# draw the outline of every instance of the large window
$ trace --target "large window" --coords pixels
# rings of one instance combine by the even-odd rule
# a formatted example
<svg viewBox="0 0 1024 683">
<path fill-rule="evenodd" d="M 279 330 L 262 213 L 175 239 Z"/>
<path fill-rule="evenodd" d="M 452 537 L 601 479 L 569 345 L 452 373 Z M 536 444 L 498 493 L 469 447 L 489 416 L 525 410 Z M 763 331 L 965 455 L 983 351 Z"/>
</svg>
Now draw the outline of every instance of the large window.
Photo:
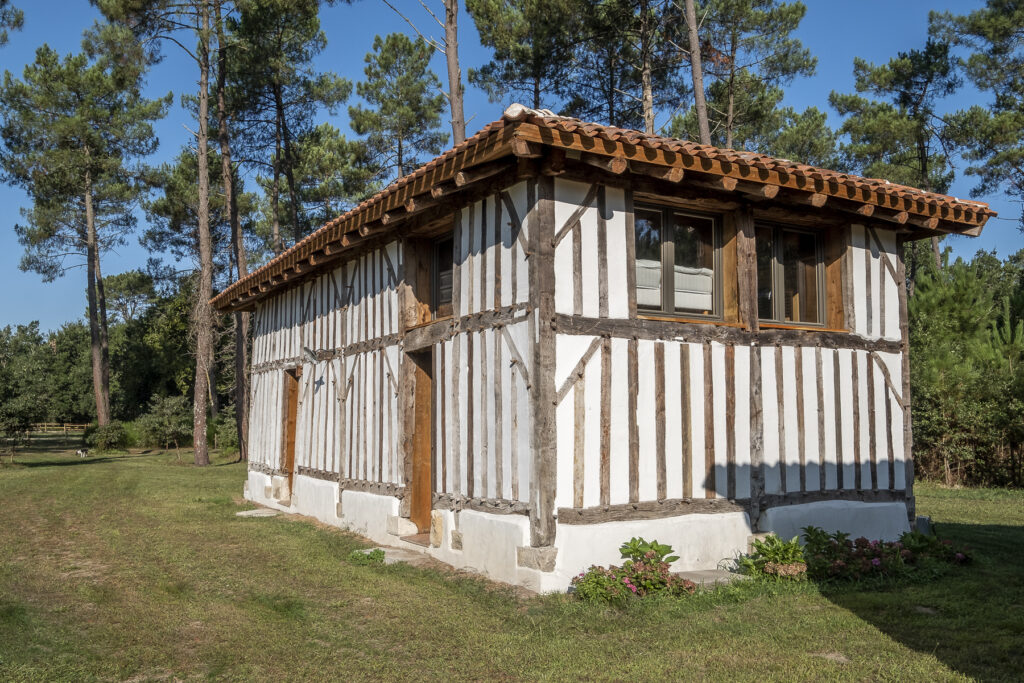
<svg viewBox="0 0 1024 683">
<path fill-rule="evenodd" d="M 714 218 L 663 207 L 642 206 L 635 209 L 635 254 L 637 308 L 641 311 L 674 315 L 690 315 L 715 316 L 719 314 L 720 287 L 719 264 L 720 229 Z"/>
<path fill-rule="evenodd" d="M 440 318 L 447 317 L 453 315 L 453 296 L 454 246 L 453 239 L 447 238 L 436 243 L 434 251 L 433 266 L 433 288 L 432 297 L 434 318 Z"/>
<path fill-rule="evenodd" d="M 817 325 L 823 323 L 824 296 L 824 266 L 819 240 L 816 233 L 773 226 L 758 226 L 756 230 L 756 242 L 758 293 L 758 311 L 760 319 L 773 322 Z"/>
</svg>

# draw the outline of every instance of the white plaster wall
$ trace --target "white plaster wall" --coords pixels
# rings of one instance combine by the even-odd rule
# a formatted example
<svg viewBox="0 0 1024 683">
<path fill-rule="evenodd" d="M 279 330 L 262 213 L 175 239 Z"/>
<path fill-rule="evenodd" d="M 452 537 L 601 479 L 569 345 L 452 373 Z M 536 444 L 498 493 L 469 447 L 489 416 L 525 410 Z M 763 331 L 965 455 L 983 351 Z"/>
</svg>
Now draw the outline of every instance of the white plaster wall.
<svg viewBox="0 0 1024 683">
<path fill-rule="evenodd" d="M 425 549 L 428 554 L 455 567 L 467 569 L 484 575 L 494 580 L 515 584 L 523 583 L 519 576 L 520 571 L 517 565 L 517 547 L 529 546 L 529 518 L 520 514 L 500 515 L 468 510 L 455 513 L 449 510 L 439 511 L 443 528 L 441 547 Z M 451 546 L 451 533 L 457 527 L 462 536 L 462 550 L 453 550 Z"/>
<path fill-rule="evenodd" d="M 745 550 L 752 530 L 746 512 L 735 513 L 691 514 L 652 520 L 622 521 L 588 525 L 559 524 L 557 528 L 555 543 L 557 554 L 555 571 L 544 575 L 541 586 L 544 591 L 565 590 L 572 578 L 592 565 L 621 565 L 622 561 L 618 548 L 636 535 L 670 545 L 680 559 L 671 565 L 674 571 L 716 568 L 720 562 L 732 560 Z"/>
<path fill-rule="evenodd" d="M 829 532 L 840 531 L 850 533 L 853 538 L 862 536 L 872 540 L 894 540 L 909 530 L 906 505 L 900 502 L 868 503 L 852 501 L 824 501 L 819 502 L 770 508 L 762 513 L 759 523 L 759 530 L 773 532 L 785 540 L 800 535 L 803 527 L 811 525 L 822 528 Z"/>
<path fill-rule="evenodd" d="M 292 497 L 293 509 L 328 524 L 338 524 L 337 516 L 338 484 L 330 481 L 300 475 L 296 475 L 294 479 Z"/>
<path fill-rule="evenodd" d="M 399 515 L 399 500 L 391 496 L 382 495 L 359 491 L 343 490 L 341 499 L 342 507 L 342 516 L 339 525 L 381 544 L 398 545 L 398 538 L 387 533 L 387 517 Z"/>
</svg>

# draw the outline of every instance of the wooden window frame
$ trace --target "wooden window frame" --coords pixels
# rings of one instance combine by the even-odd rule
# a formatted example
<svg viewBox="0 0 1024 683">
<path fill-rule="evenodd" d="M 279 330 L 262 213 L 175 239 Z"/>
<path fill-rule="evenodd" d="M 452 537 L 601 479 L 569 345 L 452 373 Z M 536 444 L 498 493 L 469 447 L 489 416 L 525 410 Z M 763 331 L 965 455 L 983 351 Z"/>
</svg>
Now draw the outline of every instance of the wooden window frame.
<svg viewBox="0 0 1024 683">
<path fill-rule="evenodd" d="M 724 275 L 724 220 L 721 214 L 691 210 L 676 205 L 645 201 L 636 203 L 632 206 L 634 231 L 629 238 L 636 242 L 635 224 L 637 211 L 656 211 L 662 214 L 660 255 L 661 259 L 661 309 L 656 309 L 636 307 L 637 317 L 643 319 L 712 323 L 724 322 L 724 289 L 726 279 Z M 690 311 L 676 311 L 670 297 L 674 292 L 675 274 L 669 261 L 673 260 L 674 241 L 665 238 L 670 228 L 672 215 L 690 216 L 712 221 L 712 251 L 713 288 L 712 313 L 706 314 Z M 635 271 L 636 259 L 634 247 L 633 261 L 627 266 Z M 637 296 L 637 289 L 635 284 L 630 295 L 635 302 Z"/>
<path fill-rule="evenodd" d="M 442 320 L 452 318 L 454 314 L 454 276 L 455 262 L 454 253 L 455 245 L 453 236 L 445 236 L 433 242 L 431 257 L 431 282 L 430 291 L 431 303 L 430 307 L 431 313 L 431 321 Z M 452 252 L 452 294 L 451 299 L 448 303 L 450 310 L 442 315 L 439 311 L 440 301 L 440 262 L 441 246 L 446 242 L 450 243 Z"/>
<path fill-rule="evenodd" d="M 819 231 L 780 223 L 757 221 L 755 225 L 755 254 L 757 248 L 756 239 L 757 229 L 770 229 L 772 233 L 772 275 L 771 273 L 773 318 L 761 318 L 759 303 L 755 300 L 754 304 L 758 312 L 758 327 L 769 328 L 776 327 L 824 330 L 828 329 L 828 297 L 826 271 L 826 239 Z M 815 240 L 815 275 L 817 295 L 817 322 L 799 321 L 785 321 L 784 296 L 775 296 L 785 291 L 784 276 L 780 255 L 783 243 L 780 238 L 781 232 L 792 232 L 811 235 Z M 757 281 L 756 263 L 753 275 Z"/>
</svg>

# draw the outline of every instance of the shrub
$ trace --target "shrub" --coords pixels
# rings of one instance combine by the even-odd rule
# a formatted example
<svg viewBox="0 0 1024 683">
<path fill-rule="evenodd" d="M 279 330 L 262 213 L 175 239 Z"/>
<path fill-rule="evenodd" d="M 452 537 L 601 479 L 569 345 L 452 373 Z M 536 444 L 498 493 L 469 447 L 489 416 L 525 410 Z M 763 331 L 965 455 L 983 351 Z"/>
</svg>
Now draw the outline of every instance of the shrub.
<svg viewBox="0 0 1024 683">
<path fill-rule="evenodd" d="M 99 451 L 105 451 L 125 448 L 128 443 L 128 435 L 122 423 L 117 421 L 112 421 L 108 425 L 91 427 L 84 436 L 86 443 L 89 447 Z"/>
<path fill-rule="evenodd" d="M 214 447 L 226 453 L 235 452 L 238 450 L 237 425 L 236 427 L 234 406 L 230 405 L 220 411 L 216 420 L 212 421 L 213 443 Z"/>
<path fill-rule="evenodd" d="M 857 580 L 873 576 L 897 576 L 908 572 L 930 561 L 952 564 L 965 564 L 972 560 L 966 548 L 954 546 L 951 541 L 941 540 L 936 536 L 912 532 L 904 533 L 898 541 L 890 542 L 874 541 L 861 537 L 851 541 L 848 534 L 840 532 L 829 533 L 817 527 L 810 526 L 804 528 L 805 545 L 804 550 L 810 577 L 820 580 Z"/>
<path fill-rule="evenodd" d="M 361 550 L 353 550 L 348 556 L 348 563 L 361 566 L 380 566 L 384 564 L 385 558 L 385 552 L 379 547 L 369 551 Z"/>
<path fill-rule="evenodd" d="M 820 528 L 810 526 L 803 528 L 805 545 L 801 548 L 796 537 L 786 543 L 773 534 L 752 543 L 753 552 L 739 559 L 740 570 L 751 576 L 782 578 L 808 578 L 818 581 L 847 580 L 853 581 L 874 577 L 895 577 L 917 570 L 928 564 L 964 564 L 971 561 L 971 556 L 966 548 L 955 546 L 950 540 L 941 540 L 937 536 L 911 532 L 903 534 L 899 540 L 891 542 L 873 541 L 863 537 L 851 541 L 848 533 L 838 532 L 829 533 Z"/>
<path fill-rule="evenodd" d="M 658 593 L 680 596 L 695 593 L 696 584 L 672 573 L 669 567 L 671 562 L 678 559 L 671 547 L 654 541 L 648 542 L 641 538 L 634 538 L 620 547 L 621 556 L 626 559 L 622 566 L 601 567 L 593 565 L 586 571 L 573 578 L 571 583 L 575 594 L 581 600 L 620 605 L 633 598 L 641 598 Z"/>
<path fill-rule="evenodd" d="M 771 534 L 763 539 L 755 539 L 752 543 L 753 552 L 739 560 L 740 570 L 751 576 L 768 576 L 776 578 L 785 578 L 802 579 L 806 578 L 807 566 L 805 562 L 803 549 L 799 543 L 799 537 L 795 537 L 789 541 L 784 541 L 775 534 Z"/>
<path fill-rule="evenodd" d="M 142 440 L 149 446 L 168 449 L 173 443 L 175 450 L 179 449 L 182 442 L 187 443 L 192 434 L 192 411 L 190 401 L 185 396 L 174 396 L 164 397 L 156 396 L 151 399 L 148 412 L 137 420 Z"/>
</svg>

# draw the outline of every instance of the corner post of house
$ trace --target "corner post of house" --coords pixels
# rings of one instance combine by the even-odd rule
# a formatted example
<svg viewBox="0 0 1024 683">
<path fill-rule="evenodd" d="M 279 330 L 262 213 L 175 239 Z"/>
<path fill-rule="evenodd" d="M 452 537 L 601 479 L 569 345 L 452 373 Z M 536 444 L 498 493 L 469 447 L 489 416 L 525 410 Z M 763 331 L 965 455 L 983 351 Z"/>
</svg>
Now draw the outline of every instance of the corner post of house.
<svg viewBox="0 0 1024 683">
<path fill-rule="evenodd" d="M 554 291 L 555 181 L 553 175 L 541 174 L 538 178 L 538 194 L 533 213 L 535 218 L 529 234 L 530 246 L 529 269 L 529 297 L 536 328 L 533 340 L 533 368 L 531 372 L 531 397 L 533 417 L 531 440 L 533 459 L 530 510 L 531 547 L 553 546 L 555 538 L 556 523 L 555 516 L 556 465 L 555 422 L 555 320 Z"/>
<path fill-rule="evenodd" d="M 757 267 L 754 216 L 749 204 L 745 203 L 735 212 L 734 219 L 736 230 L 736 255 L 737 291 L 739 323 L 753 333 L 759 331 L 757 292 Z M 749 354 L 750 418 L 750 485 L 749 514 L 751 526 L 756 530 L 761 513 L 760 502 L 764 493 L 763 452 L 764 437 L 761 356 L 760 344 L 756 340 L 750 345 Z"/>
<path fill-rule="evenodd" d="M 402 460 L 402 484 L 408 489 L 411 482 L 413 466 L 413 433 L 415 422 L 415 373 L 404 351 L 404 340 L 406 332 L 415 318 L 415 298 L 409 276 L 415 269 L 414 257 L 408 239 L 402 239 L 399 246 L 402 254 L 397 275 L 398 320 L 397 329 L 399 345 L 402 350 L 399 360 L 397 401 L 401 428 L 400 445 Z M 409 496 L 404 496 L 401 501 L 399 514 L 403 517 L 410 517 L 410 505 Z"/>
<path fill-rule="evenodd" d="M 897 235 L 896 247 L 898 303 L 900 324 L 900 332 L 903 426 L 903 433 L 905 477 L 905 492 L 908 518 L 913 528 L 916 514 L 916 502 L 913 494 L 914 472 L 913 438 L 911 400 L 908 301 L 906 270 L 904 255 L 904 236 Z"/>
</svg>

